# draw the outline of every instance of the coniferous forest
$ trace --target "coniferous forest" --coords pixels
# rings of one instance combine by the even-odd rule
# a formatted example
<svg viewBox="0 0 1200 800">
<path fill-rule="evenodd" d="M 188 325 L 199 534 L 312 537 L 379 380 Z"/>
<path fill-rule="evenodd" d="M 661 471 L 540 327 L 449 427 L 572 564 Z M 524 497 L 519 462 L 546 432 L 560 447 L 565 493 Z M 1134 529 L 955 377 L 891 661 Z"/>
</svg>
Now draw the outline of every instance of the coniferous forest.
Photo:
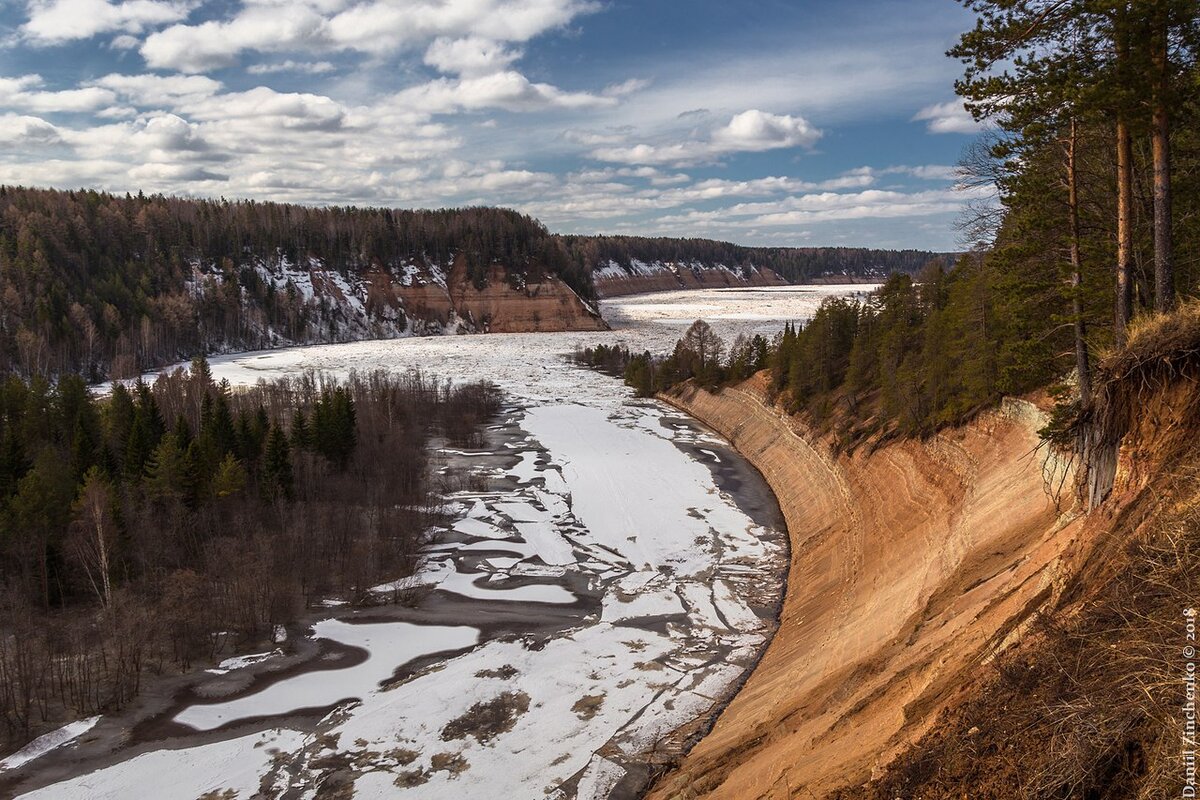
<svg viewBox="0 0 1200 800">
<path fill-rule="evenodd" d="M 0 366 L 28 375 L 77 372 L 96 379 L 114 373 L 123 378 L 203 353 L 272 347 L 271 332 L 304 331 L 311 320 L 317 330 L 337 330 L 337 310 L 309 302 L 294 286 L 280 289 L 265 282 L 255 268 L 256 263 L 281 257 L 296 265 L 312 257 L 347 279 L 375 269 L 398 270 L 406 264 L 448 266 L 461 253 L 477 286 L 485 284 L 488 267 L 497 261 L 520 275 L 556 274 L 585 298 L 592 295 L 590 280 L 539 222 L 511 211 L 489 208 L 430 211 L 309 207 L 271 203 L 195 200 L 158 196 L 117 196 L 86 190 L 65 192 L 0 186 Z"/>
<path fill-rule="evenodd" d="M 562 240 L 575 261 L 589 271 L 610 261 L 627 268 L 634 259 L 645 262 L 720 264 L 728 267 L 749 266 L 771 269 L 790 283 L 801 283 L 826 276 L 885 276 L 893 272 L 914 273 L 936 256 L 951 256 L 918 250 L 887 250 L 846 247 L 746 247 L 714 240 L 624 236 L 562 236 Z"/>
<path fill-rule="evenodd" d="M 357 600 L 373 585 L 412 574 L 425 531 L 439 514 L 441 490 L 427 469 L 428 438 L 436 434 L 461 447 L 476 443 L 478 426 L 499 408 L 496 391 L 485 385 L 452 385 L 414 372 L 355 374 L 342 383 L 307 374 L 236 391 L 214 382 L 202 357 L 188 369 L 174 370 L 151 383 L 115 384 L 107 398 L 95 400 L 80 377 L 7 379 L 0 388 L 0 625 L 0 713 L 6 745 L 19 744 L 56 721 L 118 710 L 138 694 L 143 676 L 185 670 L 193 663 L 261 642 L 297 617 L 313 599 L 334 595 Z"/>
<path fill-rule="evenodd" d="M 848 248 L 748 248 L 701 239 L 553 236 L 534 219 L 506 209 L 485 208 L 419 211 L 368 208 L 320 208 L 248 201 L 211 201 L 158 196 L 116 196 L 89 190 L 61 191 L 0 187 L 0 367 L 25 375 L 79 373 L 91 379 L 132 376 L 200 354 L 273 347 L 281 341 L 301 344 L 340 340 L 345 322 L 339 309 L 322 298 L 310 298 L 294 285 L 274 286 L 255 267 L 276 259 L 299 265 L 311 258 L 353 284 L 370 272 L 401 273 L 405 265 L 446 268 L 461 254 L 476 287 L 485 286 L 490 265 L 501 264 L 514 276 L 556 275 L 584 299 L 596 298 L 590 270 L 611 259 L 626 265 L 632 259 L 766 266 L 795 283 L 826 274 L 875 275 L 919 269 L 933 254 L 912 251 L 885 251 Z M 371 290 L 365 302 L 371 320 L 385 321 L 387 309 Z"/>
<path fill-rule="evenodd" d="M 755 369 L 770 368 L 770 387 L 791 410 L 840 431 L 849 445 L 875 433 L 927 434 L 1010 396 L 1049 386 L 1062 400 L 1051 435 L 1063 437 L 1089 417 L 1093 396 L 1091 373 L 1097 356 L 1126 341 L 1137 320 L 1175 308 L 1200 294 L 1200 73 L 1197 67 L 1198 15 L 1190 2 L 1028 4 L 963 0 L 979 20 L 950 53 L 965 65 L 957 88 L 968 108 L 991 125 L 988 133 L 965 154 L 960 167 L 966 184 L 997 186 L 997 202 L 974 205 L 962 218 L 962 233 L 978 247 L 952 264 L 934 258 L 913 273 L 895 274 L 867 300 L 828 299 L 809 322 L 789 326 L 774 342 L 721 342 L 706 325 L 698 322 L 668 358 L 595 349 L 580 354 L 583 361 L 622 370 L 640 394 L 653 394 L 690 378 L 710 387 L 746 379 Z"/>
</svg>

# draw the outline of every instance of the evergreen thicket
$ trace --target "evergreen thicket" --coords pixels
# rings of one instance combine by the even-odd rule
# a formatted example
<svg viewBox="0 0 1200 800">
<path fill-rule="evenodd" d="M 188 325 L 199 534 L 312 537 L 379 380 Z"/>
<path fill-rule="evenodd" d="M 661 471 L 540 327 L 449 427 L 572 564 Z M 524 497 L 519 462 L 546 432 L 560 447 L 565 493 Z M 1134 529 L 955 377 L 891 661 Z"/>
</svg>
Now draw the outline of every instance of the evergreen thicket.
<svg viewBox="0 0 1200 800">
<path fill-rule="evenodd" d="M 0 386 L 0 631 L 0 739 L 16 745 L 55 721 L 116 710 L 137 694 L 145 670 L 161 673 L 258 641 L 292 620 L 312 599 L 335 595 L 355 600 L 379 582 L 412 574 L 424 535 L 438 514 L 440 491 L 426 470 L 429 436 L 441 434 L 459 446 L 477 441 L 479 424 L 498 411 L 498 392 L 488 385 L 453 386 L 417 373 L 354 375 L 339 383 L 311 374 L 268 382 L 237 393 L 214 381 L 203 358 L 190 368 L 162 375 L 152 384 L 114 385 L 110 397 L 96 400 L 78 376 L 26 380 L 10 375 Z"/>
<path fill-rule="evenodd" d="M 310 330 L 332 331 L 340 324 L 336 310 L 313 305 L 293 285 L 278 289 L 264 282 L 254 264 L 284 257 L 293 265 L 315 258 L 351 282 L 374 269 L 395 269 L 405 263 L 446 266 L 461 255 L 476 286 L 485 285 L 491 264 L 502 263 L 514 279 L 556 274 L 585 298 L 593 295 L 590 279 L 538 221 L 503 209 L 402 210 L 340 207 L 318 208 L 272 203 L 199 200 L 159 196 L 118 196 L 92 191 L 61 191 L 0 187 L 0 367 L 26 375 L 79 373 L 94 379 L 115 373 L 122 377 L 217 350 L 242 350 L 273 346 L 270 329 L 305 342 Z M 368 297 L 368 312 L 383 313 Z"/>
<path fill-rule="evenodd" d="M 560 237 L 574 260 L 589 272 L 612 261 L 627 269 L 633 261 L 691 264 L 699 263 L 707 267 L 722 265 L 731 268 L 770 268 L 790 283 L 800 283 L 827 276 L 882 277 L 894 272 L 916 272 L 929 261 L 940 256 L 951 260 L 951 255 L 917 250 L 887 250 L 845 247 L 747 247 L 709 239 L 621 236 L 564 236 Z"/>
<path fill-rule="evenodd" d="M 972 207 L 963 219 L 964 233 L 980 246 L 952 264 L 935 258 L 914 274 L 895 274 L 865 302 L 829 298 L 809 321 L 789 326 L 760 359 L 748 342 L 734 342 L 726 359 L 706 360 L 686 336 L 668 358 L 607 353 L 642 395 L 691 379 L 711 387 L 745 378 L 747 363 L 770 367 L 769 387 L 792 411 L 806 413 L 816 424 L 834 426 L 850 444 L 874 433 L 920 435 L 963 420 L 1004 396 L 1049 386 L 1062 400 L 1049 436 L 1087 450 L 1085 432 L 1092 410 L 1091 366 L 1095 353 L 1122 343 L 1132 318 L 1166 310 L 1200 290 L 1200 79 L 1196 59 L 1200 14 L 1195 0 L 1157 0 L 1142 2 L 964 0 L 979 22 L 951 52 L 967 67 L 958 87 L 969 109 L 992 126 L 962 160 L 964 181 L 997 188 L 997 204 Z"/>
</svg>

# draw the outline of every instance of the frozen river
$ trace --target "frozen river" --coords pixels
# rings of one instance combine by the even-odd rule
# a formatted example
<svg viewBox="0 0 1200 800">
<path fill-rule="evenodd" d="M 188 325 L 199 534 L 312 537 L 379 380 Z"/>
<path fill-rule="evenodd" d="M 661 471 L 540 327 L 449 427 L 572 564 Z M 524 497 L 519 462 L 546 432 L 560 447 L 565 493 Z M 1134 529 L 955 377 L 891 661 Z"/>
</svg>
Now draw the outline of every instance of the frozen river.
<svg viewBox="0 0 1200 800">
<path fill-rule="evenodd" d="M 454 520 L 436 533 L 419 572 L 400 588 L 422 587 L 416 609 L 332 611 L 313 625 L 306 639 L 326 658 L 344 658 L 346 663 L 272 673 L 274 655 L 233 661 L 214 673 L 211 696 L 179 702 L 163 714 L 154 736 L 62 771 L 68 778 L 23 795 L 30 798 L 314 797 L 336 789 L 356 798 L 609 798 L 635 795 L 653 769 L 681 752 L 743 681 L 773 630 L 787 554 L 781 519 L 762 481 L 723 441 L 657 402 L 634 400 L 618 380 L 573 366 L 566 357 L 577 347 L 603 342 L 666 353 L 687 323 L 703 316 L 724 336 L 773 332 L 810 315 L 824 295 L 864 291 L 862 286 L 704 291 L 618 298 L 602 304 L 614 330 L 608 333 L 520 334 L 418 338 L 279 350 L 214 359 L 213 374 L 236 385 L 310 369 L 339 376 L 353 370 L 418 368 L 457 380 L 491 380 L 504 391 L 507 407 L 480 451 L 443 450 L 434 462 L 444 473 L 472 476 L 471 489 L 446 496 Z M 71 744 L 55 754 L 69 764 Z M 221 681 L 239 688 L 222 694 Z"/>
</svg>

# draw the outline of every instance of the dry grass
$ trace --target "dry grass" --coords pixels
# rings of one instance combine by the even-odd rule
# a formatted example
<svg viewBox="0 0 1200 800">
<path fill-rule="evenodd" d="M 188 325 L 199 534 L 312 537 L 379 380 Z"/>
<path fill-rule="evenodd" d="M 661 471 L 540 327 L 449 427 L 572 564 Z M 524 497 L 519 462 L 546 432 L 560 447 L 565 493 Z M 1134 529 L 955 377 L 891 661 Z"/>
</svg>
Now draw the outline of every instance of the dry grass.
<svg viewBox="0 0 1200 800">
<path fill-rule="evenodd" d="M 1078 473 L 1085 484 L 1089 507 L 1096 508 L 1111 492 L 1118 467 L 1117 460 L 1121 446 L 1137 445 L 1137 430 L 1147 416 L 1158 417 L 1158 410 L 1147 410 L 1147 405 L 1169 387 L 1192 386 L 1200 382 L 1200 301 L 1190 299 L 1170 314 L 1153 314 L 1140 318 L 1132 325 L 1126 346 L 1102 354 L 1093 379 L 1095 396 L 1091 407 L 1081 412 L 1069 426 L 1086 468 Z M 1200 419 L 1200 391 L 1188 391 L 1182 406 L 1177 398 L 1166 422 L 1187 435 Z M 1159 445 L 1178 446 L 1180 437 L 1174 442 L 1162 437 Z"/>
<path fill-rule="evenodd" d="M 837 800 L 1011 800 L 1157 800 L 1183 796 L 1183 757 L 1187 620 L 1183 614 L 1200 599 L 1200 418 L 1200 302 L 1189 302 L 1173 313 L 1143 318 L 1133 327 L 1127 347 L 1104 354 L 1096 372 L 1096 405 L 1077 422 L 1086 440 L 1091 488 L 1112 489 L 1119 453 L 1137 479 L 1126 477 L 1122 499 L 1109 503 L 1092 524 L 1107 528 L 1104 545 L 1064 589 L 1060 607 L 1047 612 L 1020 644 L 996 660 L 958 704 L 945 712 L 931 731 L 889 765 L 876 781 L 835 794 Z"/>
<path fill-rule="evenodd" d="M 494 699 L 474 704 L 465 714 L 449 722 L 442 730 L 441 737 L 445 741 L 462 739 L 469 735 L 481 743 L 486 744 L 497 736 L 510 730 L 514 727 L 518 718 L 528 710 L 530 699 L 524 692 L 503 692 Z"/>
<path fill-rule="evenodd" d="M 589 720 L 593 719 L 603 706 L 605 695 L 586 695 L 577 700 L 572 707 L 572 711 L 582 720 Z"/>
<path fill-rule="evenodd" d="M 960 704 L 945 713 L 928 735 L 894 761 L 877 781 L 836 794 L 837 800 L 989 800 L 1157 800 L 1182 796 L 1183 763 L 1180 753 L 1183 732 L 1185 620 L 1182 613 L 1200 598 L 1200 452 L 1165 479 L 1145 501 L 1155 508 L 1142 526 L 1115 531 L 1125 543 L 1112 558 L 1113 568 L 1099 585 L 1080 587 L 1080 605 L 1044 617 L 1025 641 L 1001 658 Z"/>
<path fill-rule="evenodd" d="M 440 753 L 432 756 L 431 761 L 431 771 L 436 772 L 445 771 L 453 778 L 459 775 L 469 769 L 469 763 L 460 753 Z"/>
</svg>

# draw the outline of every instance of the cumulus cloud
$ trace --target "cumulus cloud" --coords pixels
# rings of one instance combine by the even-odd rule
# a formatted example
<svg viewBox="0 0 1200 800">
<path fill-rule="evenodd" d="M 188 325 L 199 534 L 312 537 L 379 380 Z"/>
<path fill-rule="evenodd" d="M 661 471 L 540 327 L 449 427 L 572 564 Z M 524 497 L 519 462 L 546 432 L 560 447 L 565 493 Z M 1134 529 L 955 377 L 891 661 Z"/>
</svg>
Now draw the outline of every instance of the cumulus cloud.
<svg viewBox="0 0 1200 800">
<path fill-rule="evenodd" d="M 172 107 L 184 102 L 199 100 L 216 94 L 223 87 L 220 82 L 204 76 L 190 75 L 173 75 L 165 76 L 150 74 L 127 75 L 113 73 L 90 82 L 89 85 L 112 91 L 125 100 L 138 106 Z"/>
<path fill-rule="evenodd" d="M 936 91 L 883 48 L 844 57 L 845 47 L 766 54 L 728 53 L 678 67 L 638 57 L 628 73 L 597 68 L 596 84 L 563 86 L 557 59 L 540 60 L 537 76 L 521 67 L 522 58 L 537 55 L 537 36 L 568 25 L 600 6 L 590 0 L 233 0 L 218 5 L 195 0 L 13 0 L 29 7 L 29 21 L 11 41 L 16 51 L 87 38 L 95 41 L 60 50 L 72 63 L 120 63 L 123 71 L 137 70 L 130 50 L 139 47 L 150 68 L 146 74 L 102 74 L 77 82 L 50 83 L 35 75 L 0 79 L 0 182 L 249 197 L 295 202 L 408 206 L 491 204 L 520 208 L 560 230 L 712 235 L 737 241 L 793 243 L 816 229 L 829 244 L 850 232 L 872 242 L 889 226 L 908 242 L 923 222 L 942 224 L 965 197 L 949 191 L 955 168 L 937 165 L 863 167 L 840 172 L 817 159 L 804 159 L 822 172 L 791 175 L 795 152 L 819 142 L 822 128 L 871 108 L 906 116 Z M 934 130 L 962 126 L 963 111 L 950 103 L 923 109 L 918 116 Z M 776 153 L 722 166 L 735 153 Z M 219 75 L 232 89 L 204 73 L 241 64 L 243 69 Z M 532 121 L 501 112 L 547 112 Z M 801 108 L 810 116 L 767 112 Z M 304 75 L 334 76 L 305 82 Z"/>
<path fill-rule="evenodd" d="M 927 121 L 927 130 L 931 133 L 951 133 L 972 134 L 981 131 L 982 127 L 965 108 L 961 102 L 955 101 L 935 104 L 924 107 L 913 116 L 913 121 Z"/>
<path fill-rule="evenodd" d="M 455 39 L 440 36 L 429 45 L 424 57 L 425 63 L 444 73 L 468 76 L 486 75 L 502 71 L 523 55 L 520 50 L 506 48 L 503 44 L 476 36 Z"/>
<path fill-rule="evenodd" d="M 26 75 L 15 78 L 0 77 L 0 105 L 13 109 L 22 109 L 40 113 L 71 112 L 82 112 L 93 111 L 111 104 L 115 99 L 114 93 L 106 88 L 94 87 L 49 91 L 40 88 L 44 82 L 39 75 Z"/>
<path fill-rule="evenodd" d="M 195 24 L 177 24 L 149 35 L 140 50 L 150 67 L 200 73 L 233 65 L 244 51 L 271 52 L 331 52 L 352 51 L 374 55 L 385 55 L 429 46 L 430 63 L 446 65 L 450 69 L 478 69 L 481 59 L 497 69 L 518 56 L 502 43 L 523 43 L 549 30 L 564 26 L 579 15 L 598 9 L 598 5 L 588 0 L 375 0 L 345 3 L 311 0 L 291 7 L 285 15 L 270 3 L 247 3 L 232 17 Z"/>
<path fill-rule="evenodd" d="M 762 227 L 785 226 L 833 221 L 921 217 L 958 211 L 979 192 L 945 189 L 913 191 L 870 189 L 857 192 L 814 192 L 790 196 L 776 201 L 734 204 L 718 211 L 690 211 L 680 215 L 662 217 L 659 221 L 669 224 L 691 224 L 720 220 L 740 219 L 739 224 Z"/>
<path fill-rule="evenodd" d="M 146 121 L 131 138 L 134 145 L 141 149 L 164 155 L 184 152 L 197 153 L 209 150 L 209 145 L 200 133 L 197 126 L 173 114 L 166 114 L 153 117 Z"/>
<path fill-rule="evenodd" d="M 822 135 L 803 118 L 786 115 L 776 115 L 756 110 L 748 110 L 734 116 L 725 127 L 717 130 L 713 137 L 714 144 L 731 151 L 758 151 L 799 146 L 810 147 Z"/>
<path fill-rule="evenodd" d="M 340 129 L 347 125 L 347 109 L 327 96 L 308 93 L 281 93 L 267 87 L 260 86 L 243 92 L 229 92 L 182 105 L 181 109 L 194 119 L 205 121 L 216 121 L 237 119 L 254 121 L 269 132 L 272 127 L 303 131 L 328 131 Z"/>
<path fill-rule="evenodd" d="M 35 44 L 49 45 L 90 38 L 102 33 L 121 32 L 125 34 L 141 33 L 149 28 L 184 20 L 190 11 L 191 3 L 159 0 L 125 0 L 119 3 L 106 0 L 30 0 L 27 6 L 28 19 L 20 28 L 21 35 Z M 119 37 L 117 42 L 128 43 L 126 39 Z"/>
<path fill-rule="evenodd" d="M 0 146 L 30 147 L 56 144 L 61 141 L 60 133 L 54 125 L 38 117 L 10 114 L 0 115 Z"/>
<path fill-rule="evenodd" d="M 754 109 L 735 114 L 725 125 L 710 132 L 707 138 L 664 144 L 639 144 L 628 146 L 597 148 L 591 155 L 600 160 L 636 164 L 681 164 L 711 161 L 725 155 L 740 152 L 759 152 L 776 149 L 798 147 L 811 147 L 822 134 L 800 116 L 778 115 Z"/>
<path fill-rule="evenodd" d="M 567 92 L 549 84 L 532 82 L 519 72 L 507 70 L 496 73 L 459 79 L 442 78 L 399 92 L 395 97 L 395 102 L 430 113 L 446 113 L 459 110 L 501 109 L 511 111 L 534 111 L 554 108 L 575 109 L 594 108 L 614 105 L 617 101 L 613 98 L 582 92 Z"/>
<path fill-rule="evenodd" d="M 129 173 L 131 178 L 140 182 L 168 182 L 173 183 L 181 181 L 190 183 L 208 181 L 225 181 L 230 176 L 226 173 L 217 172 L 203 165 L 189 164 L 148 163 L 132 168 Z"/>
</svg>

